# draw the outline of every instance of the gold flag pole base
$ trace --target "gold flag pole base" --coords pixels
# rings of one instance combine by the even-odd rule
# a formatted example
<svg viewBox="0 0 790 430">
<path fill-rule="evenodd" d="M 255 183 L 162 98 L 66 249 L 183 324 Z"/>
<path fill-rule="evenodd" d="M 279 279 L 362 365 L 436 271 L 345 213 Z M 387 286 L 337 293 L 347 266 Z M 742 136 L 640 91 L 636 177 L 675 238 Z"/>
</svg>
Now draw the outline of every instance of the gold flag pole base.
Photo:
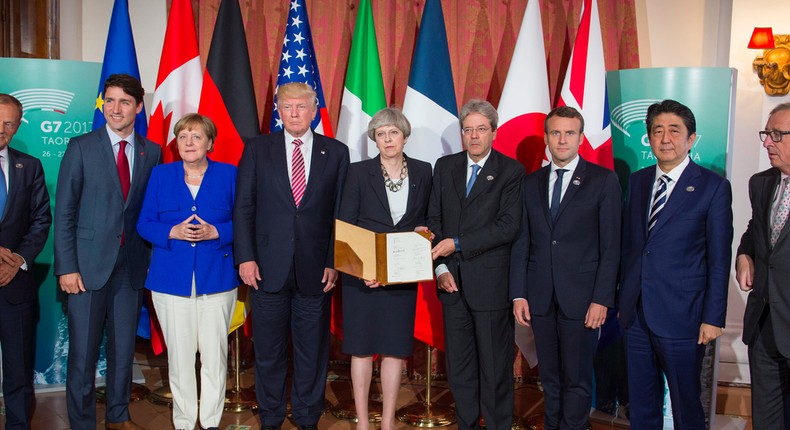
<svg viewBox="0 0 790 430">
<path fill-rule="evenodd" d="M 356 423 L 359 422 L 359 417 L 357 416 L 355 404 L 353 399 L 341 401 L 336 405 L 331 407 L 330 411 L 336 418 L 347 421 Z M 382 410 L 382 403 L 375 401 L 368 401 L 368 422 L 375 423 L 381 422 Z"/>
<path fill-rule="evenodd" d="M 148 388 L 141 384 L 136 383 L 132 383 L 130 395 L 130 401 L 135 402 L 147 398 L 151 392 Z M 96 387 L 96 403 L 105 403 L 106 399 L 106 387 Z"/>
<path fill-rule="evenodd" d="M 396 416 L 398 420 L 407 424 L 418 427 L 442 427 L 451 425 L 456 422 L 456 418 L 455 409 L 451 407 L 433 404 L 431 402 L 432 366 L 432 354 L 433 346 L 427 345 L 426 380 L 426 393 L 424 402 L 414 403 L 401 408 L 396 411 Z"/>
<path fill-rule="evenodd" d="M 443 427 L 451 425 L 456 422 L 454 408 L 440 405 L 432 405 L 424 402 L 408 405 L 399 409 L 396 414 L 398 420 L 415 427 Z"/>
<path fill-rule="evenodd" d="M 235 330 L 234 343 L 235 361 L 234 359 L 235 371 L 235 382 L 233 388 L 225 391 L 224 411 L 233 412 L 237 413 L 252 409 L 257 409 L 257 399 L 254 389 L 250 388 L 242 388 L 240 378 L 241 366 L 239 340 L 239 333 L 241 326 Z"/>
<path fill-rule="evenodd" d="M 523 428 L 529 430 L 544 430 L 544 414 L 536 414 L 528 417 L 523 421 Z"/>
<path fill-rule="evenodd" d="M 163 380 L 163 386 L 152 391 L 148 398 L 149 402 L 159 405 L 163 405 L 172 406 L 173 400 L 173 396 L 169 386 L 169 382 L 167 380 Z"/>
</svg>

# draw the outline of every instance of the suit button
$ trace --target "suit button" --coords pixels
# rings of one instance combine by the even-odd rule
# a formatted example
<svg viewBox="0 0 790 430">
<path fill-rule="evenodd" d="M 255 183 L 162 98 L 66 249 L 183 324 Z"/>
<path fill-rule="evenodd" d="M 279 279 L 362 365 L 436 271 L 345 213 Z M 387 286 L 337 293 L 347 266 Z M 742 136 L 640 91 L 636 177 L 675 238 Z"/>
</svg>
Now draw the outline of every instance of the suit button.
<svg viewBox="0 0 790 430">
<path fill-rule="evenodd" d="M 556 240 L 552 240 L 552 245 L 557 245 L 557 241 Z"/>
<path fill-rule="evenodd" d="M 192 242 L 194 243 L 191 243 L 191 247 L 196 247 L 196 243 Z"/>
<path fill-rule="evenodd" d="M 192 206 L 191 208 L 192 212 L 195 212 L 196 210 L 196 206 Z"/>
</svg>

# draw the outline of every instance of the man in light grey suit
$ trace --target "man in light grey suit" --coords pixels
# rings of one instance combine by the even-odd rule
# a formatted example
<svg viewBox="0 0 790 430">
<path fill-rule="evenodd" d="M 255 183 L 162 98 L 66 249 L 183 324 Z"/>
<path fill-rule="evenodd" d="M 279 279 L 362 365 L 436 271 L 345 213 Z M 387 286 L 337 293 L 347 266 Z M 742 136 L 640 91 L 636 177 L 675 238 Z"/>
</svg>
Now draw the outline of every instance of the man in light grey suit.
<svg viewBox="0 0 790 430">
<path fill-rule="evenodd" d="M 95 385 L 94 378 L 99 347 L 104 327 L 107 335 L 106 410 L 105 429 L 133 430 L 142 428 L 130 421 L 128 407 L 136 330 L 150 250 L 138 235 L 135 228 L 150 173 L 161 157 L 160 146 L 134 133 L 135 116 L 142 110 L 144 90 L 137 79 L 128 75 L 110 75 L 105 82 L 103 110 L 107 126 L 71 140 L 61 162 L 57 185 L 54 227 L 55 274 L 59 277 L 59 287 L 68 294 L 69 344 L 67 383 L 67 409 L 72 430 L 96 429 Z"/>
</svg>

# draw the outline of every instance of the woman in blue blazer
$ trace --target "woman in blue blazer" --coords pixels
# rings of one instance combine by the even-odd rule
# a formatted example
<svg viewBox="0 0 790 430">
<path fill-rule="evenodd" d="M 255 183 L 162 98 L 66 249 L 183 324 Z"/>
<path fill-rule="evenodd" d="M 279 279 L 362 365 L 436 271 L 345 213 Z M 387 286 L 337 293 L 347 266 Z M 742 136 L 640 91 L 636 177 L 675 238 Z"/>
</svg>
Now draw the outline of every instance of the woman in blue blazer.
<svg viewBox="0 0 790 430">
<path fill-rule="evenodd" d="M 139 235 L 153 245 L 152 259 L 145 285 L 152 293 L 152 299 L 168 350 L 169 382 L 173 397 L 173 424 L 176 429 L 193 429 L 198 419 L 198 397 L 195 373 L 195 352 L 201 352 L 201 382 L 199 419 L 202 428 L 215 429 L 219 426 L 224 404 L 227 366 L 227 335 L 236 300 L 238 282 L 232 254 L 233 235 L 231 218 L 235 191 L 236 167 L 228 164 L 210 161 L 207 157 L 216 136 L 216 127 L 210 119 L 198 114 L 188 114 L 176 123 L 174 130 L 181 160 L 155 167 L 149 180 L 137 227 Z"/>
</svg>

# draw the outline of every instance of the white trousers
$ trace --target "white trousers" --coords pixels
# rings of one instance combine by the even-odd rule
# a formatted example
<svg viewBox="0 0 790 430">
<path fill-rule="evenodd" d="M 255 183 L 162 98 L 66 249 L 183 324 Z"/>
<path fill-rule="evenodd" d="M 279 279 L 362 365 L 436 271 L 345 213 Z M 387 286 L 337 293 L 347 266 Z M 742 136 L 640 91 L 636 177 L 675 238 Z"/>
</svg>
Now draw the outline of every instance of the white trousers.
<svg viewBox="0 0 790 430">
<path fill-rule="evenodd" d="M 219 427 L 223 410 L 227 375 L 228 331 L 237 296 L 237 289 L 227 292 L 189 297 L 178 296 L 162 293 L 152 292 L 152 300 L 163 332 L 168 354 L 169 383 L 173 398 L 173 422 L 175 429 L 194 429 L 198 416 L 198 403 L 197 382 L 195 368 L 196 352 L 200 352 L 200 400 L 199 417 L 202 428 Z"/>
</svg>

